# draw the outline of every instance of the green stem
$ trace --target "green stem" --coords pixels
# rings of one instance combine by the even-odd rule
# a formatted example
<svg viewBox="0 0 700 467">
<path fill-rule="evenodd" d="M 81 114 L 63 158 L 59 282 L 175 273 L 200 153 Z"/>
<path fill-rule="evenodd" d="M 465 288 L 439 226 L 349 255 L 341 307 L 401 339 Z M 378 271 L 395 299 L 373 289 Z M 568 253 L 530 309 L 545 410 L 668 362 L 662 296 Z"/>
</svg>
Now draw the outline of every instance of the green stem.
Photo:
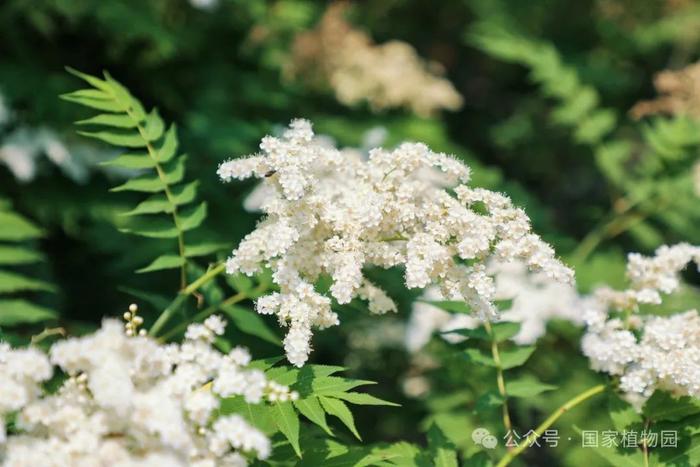
<svg viewBox="0 0 700 467">
<path fill-rule="evenodd" d="M 491 339 L 491 349 L 492 357 L 495 363 L 497 372 L 497 384 L 500 395 L 503 399 L 502 408 L 502 417 L 507 436 L 512 436 L 512 424 L 508 407 L 508 398 L 506 390 L 504 374 L 500 358 L 500 355 L 497 342 L 494 335 L 490 322 L 487 319 L 484 323 L 484 326 Z M 512 446 L 508 446 L 508 450 L 512 448 Z M 509 445 L 513 443 L 508 443 Z"/>
<path fill-rule="evenodd" d="M 572 255 L 574 261 L 581 263 L 585 261 L 588 257 L 608 235 L 611 230 L 620 230 L 617 226 L 625 215 L 638 203 L 627 201 L 623 199 L 613 204 L 625 203 L 624 208 L 616 210 L 614 207 L 608 215 L 592 230 L 584 237 Z"/>
<path fill-rule="evenodd" d="M 221 263 L 210 269 L 204 274 L 190 284 L 180 292 L 187 295 L 191 294 L 204 284 L 208 282 L 218 275 L 225 271 L 225 263 Z"/>
<path fill-rule="evenodd" d="M 210 306 L 193 316 L 191 320 L 181 323 L 177 326 L 166 333 L 157 340 L 161 341 L 166 341 L 187 329 L 188 325 L 193 322 L 198 322 L 202 321 L 223 307 L 235 304 L 247 298 L 246 294 L 242 293 L 237 294 L 232 296 L 220 303 Z"/>
<path fill-rule="evenodd" d="M 37 344 L 47 338 L 51 336 L 58 335 L 65 337 L 66 333 L 65 329 L 61 327 L 55 328 L 49 328 L 45 329 L 40 333 L 31 337 L 30 343 L 33 345 Z"/>
<path fill-rule="evenodd" d="M 507 453 L 499 462 L 495 467 L 505 467 L 527 448 L 565 413 L 581 403 L 605 390 L 606 385 L 600 384 L 585 391 L 574 397 L 565 403 L 549 416 L 543 423 L 538 426 L 534 432 L 527 436 L 525 440 L 521 443 L 513 450 Z"/>
<path fill-rule="evenodd" d="M 574 261 L 580 263 L 585 261 L 588 257 L 603 241 L 617 237 L 645 219 L 657 212 L 665 208 L 668 204 L 668 200 L 663 199 L 656 195 L 644 200 L 623 201 L 626 203 L 623 208 L 613 212 L 606 217 L 607 221 L 602 222 L 590 232 L 583 239 L 572 255 Z M 632 209 L 642 204 L 637 212 L 632 212 Z"/>
<path fill-rule="evenodd" d="M 184 302 L 187 297 L 188 296 L 179 292 L 176 297 L 170 304 L 159 316 L 155 322 L 152 326 L 149 331 L 149 335 L 155 336 L 159 333 L 161 329 L 173 315 L 180 307 Z"/>
<path fill-rule="evenodd" d="M 172 208 L 172 216 L 177 232 L 177 237 L 179 256 L 184 259 L 186 258 L 185 253 L 184 232 L 181 227 L 177 209 L 177 205 L 171 191 L 166 177 L 158 160 L 157 153 L 147 137 L 145 128 L 138 119 L 133 114 L 128 106 L 126 112 L 132 119 L 136 123 L 136 127 L 139 133 L 146 143 L 147 152 L 154 164 L 155 169 L 160 180 L 163 185 L 165 194 L 168 201 Z M 180 269 L 180 289 L 182 289 L 187 285 L 186 270 L 186 266 L 184 262 Z"/>
<path fill-rule="evenodd" d="M 388 237 L 381 238 L 379 241 L 383 242 L 402 241 L 408 240 L 409 239 L 399 234 L 395 234 L 395 235 Z"/>
<path fill-rule="evenodd" d="M 647 433 L 649 432 L 649 428 L 651 423 L 651 421 L 647 419 L 645 422 L 645 435 L 643 439 L 642 439 L 644 466 L 645 467 L 649 467 L 649 456 L 647 440 Z"/>
<path fill-rule="evenodd" d="M 167 322 L 180 307 L 188 296 L 192 294 L 200 287 L 214 278 L 225 270 L 225 264 L 220 262 L 216 267 L 212 268 L 189 285 L 182 289 L 174 300 L 170 304 L 160 315 L 149 331 L 150 336 L 156 336 Z"/>
</svg>

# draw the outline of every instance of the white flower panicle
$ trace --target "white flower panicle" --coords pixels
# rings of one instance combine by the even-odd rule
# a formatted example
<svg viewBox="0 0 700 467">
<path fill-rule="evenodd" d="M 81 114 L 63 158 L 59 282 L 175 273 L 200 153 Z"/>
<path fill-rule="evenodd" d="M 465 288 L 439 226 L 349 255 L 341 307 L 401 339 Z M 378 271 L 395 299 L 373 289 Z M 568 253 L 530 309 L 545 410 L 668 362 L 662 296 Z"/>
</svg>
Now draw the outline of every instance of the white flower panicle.
<svg viewBox="0 0 700 467">
<path fill-rule="evenodd" d="M 329 146 L 315 137 L 307 120 L 294 120 L 281 137 L 265 137 L 261 146 L 261 154 L 222 163 L 217 173 L 225 181 L 253 176 L 263 179 L 269 194 L 260 206 L 265 216 L 254 231 L 244 238 L 227 262 L 227 272 L 253 274 L 268 266 L 280 291 L 257 300 L 257 311 L 262 314 L 275 314 L 281 324 L 290 328 L 284 343 L 289 361 L 298 366 L 304 365 L 311 350 L 312 327 L 324 328 L 338 324 L 338 318 L 331 308 L 331 298 L 315 290 L 313 285 L 322 273 L 333 279 L 329 294 L 341 305 L 357 297 L 368 300 L 371 313 L 382 313 L 396 309 L 391 299 L 364 278 L 363 267 L 405 267 L 405 281 L 408 288 L 422 288 L 436 283 L 446 299 L 466 301 L 482 319 L 495 316 L 493 279 L 486 271 L 485 263 L 491 258 L 506 262 L 519 259 L 532 269 L 561 282 L 572 282 L 573 272 L 556 259 L 552 248 L 531 232 L 529 219 L 522 210 L 515 208 L 505 195 L 467 186 L 470 175 L 469 168 L 451 156 L 434 152 L 421 143 L 405 143 L 393 150 L 372 149 L 367 160 Z M 441 173 L 440 177 L 426 176 L 426 172 Z M 454 196 L 445 188 L 456 185 Z"/>
<path fill-rule="evenodd" d="M 486 271 L 495 278 L 495 300 L 513 300 L 509 307 L 501 311 L 500 320 L 520 323 L 520 330 L 511 339 L 519 345 L 527 345 L 535 343 L 546 331 L 546 326 L 549 321 L 555 319 L 568 321 L 577 325 L 584 324 L 580 311 L 583 301 L 572 284 L 555 281 L 541 273 L 530 273 L 524 263 L 518 260 L 510 263 L 490 262 Z M 461 335 L 446 333 L 451 330 L 476 328 L 480 324 L 479 320 L 469 315 L 461 314 L 452 314 L 426 302 L 444 300 L 438 288 L 430 287 L 423 295 L 422 300 L 413 304 L 411 317 L 406 331 L 405 344 L 408 350 L 414 352 L 426 345 L 434 332 L 439 331 L 448 342 L 457 342 L 464 339 Z"/>
<path fill-rule="evenodd" d="M 251 358 L 247 350 L 238 346 L 225 355 L 210 346 L 213 336 L 223 334 L 225 323 L 219 316 L 212 316 L 202 324 L 191 325 L 182 344 L 160 345 L 150 338 L 130 331 L 115 320 L 105 320 L 101 329 L 90 335 L 62 340 L 53 345 L 48 356 L 36 349 L 12 349 L 6 344 L 0 344 L 0 421 L 15 413 L 15 433 L 6 436 L 4 423 L 0 423 L 0 458 L 5 466 L 19 467 L 41 465 L 68 467 L 79 465 L 158 466 L 246 466 L 248 458 L 266 459 L 271 453 L 271 442 L 263 433 L 236 414 L 217 416 L 221 398 L 241 396 L 249 403 L 295 400 L 299 395 L 287 387 L 268 380 L 260 369 L 247 368 Z M 69 376 L 57 392 L 49 394 L 42 391 L 41 384 L 52 377 L 54 364 Z M 132 322 L 136 307 L 131 307 L 128 322 Z"/>
<path fill-rule="evenodd" d="M 680 287 L 679 274 L 691 260 L 700 265 L 700 247 L 682 244 L 671 246 L 663 246 L 656 250 L 655 256 L 647 257 L 637 254 L 629 255 L 627 274 L 630 280 L 630 288 L 621 292 L 605 288 L 596 291 L 584 316 L 587 326 L 587 331 L 582 340 L 582 352 L 589 358 L 593 369 L 620 377 L 620 387 L 630 401 L 639 405 L 657 389 L 668 391 L 673 394 L 700 397 L 700 317 L 695 309 L 669 316 L 660 316 L 636 314 L 639 304 L 661 304 L 661 293 L 670 294 Z"/>
<path fill-rule="evenodd" d="M 412 305 L 412 312 L 405 331 L 404 340 L 405 348 L 411 352 L 417 352 L 427 345 L 435 332 L 445 333 L 441 335 L 447 342 L 456 343 L 464 340 L 465 338 L 455 333 L 448 333 L 458 329 L 473 329 L 479 326 L 480 320 L 471 315 L 463 314 L 452 314 L 427 302 L 445 300 L 437 286 L 431 286 L 425 290 L 421 298 Z"/>
</svg>

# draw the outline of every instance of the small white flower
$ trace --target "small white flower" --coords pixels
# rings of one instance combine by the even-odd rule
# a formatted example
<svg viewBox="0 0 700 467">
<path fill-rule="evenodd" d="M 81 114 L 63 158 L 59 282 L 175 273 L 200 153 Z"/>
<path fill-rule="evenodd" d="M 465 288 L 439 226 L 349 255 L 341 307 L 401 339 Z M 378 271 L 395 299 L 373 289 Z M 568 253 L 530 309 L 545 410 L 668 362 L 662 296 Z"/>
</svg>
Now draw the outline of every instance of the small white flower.
<svg viewBox="0 0 700 467">
<path fill-rule="evenodd" d="M 213 315 L 209 317 L 204 321 L 204 326 L 208 329 L 214 334 L 219 336 L 224 334 L 225 329 L 226 325 L 225 321 L 218 315 Z"/>
</svg>

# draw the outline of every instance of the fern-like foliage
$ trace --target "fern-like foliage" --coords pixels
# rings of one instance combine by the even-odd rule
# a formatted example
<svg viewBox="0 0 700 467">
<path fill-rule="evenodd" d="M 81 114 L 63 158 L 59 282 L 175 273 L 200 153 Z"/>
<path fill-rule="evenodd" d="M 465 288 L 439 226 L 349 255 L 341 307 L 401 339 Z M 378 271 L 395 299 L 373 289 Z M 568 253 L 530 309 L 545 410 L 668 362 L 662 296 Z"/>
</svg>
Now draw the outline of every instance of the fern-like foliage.
<svg viewBox="0 0 700 467">
<path fill-rule="evenodd" d="M 35 240 L 42 235 L 42 231 L 27 219 L 11 210 L 9 203 L 4 200 L 0 199 L 0 327 L 14 325 L 35 323 L 55 318 L 56 312 L 31 302 L 17 294 L 23 294 L 41 292 L 51 292 L 55 289 L 51 284 L 31 277 L 17 270 L 43 260 L 43 256 L 31 245 L 31 240 Z"/>
<path fill-rule="evenodd" d="M 104 79 L 68 69 L 70 73 L 84 80 L 93 87 L 61 95 L 63 99 L 100 111 L 96 116 L 76 123 L 91 131 L 78 131 L 82 135 L 128 150 L 106 164 L 144 172 L 111 190 L 116 192 L 133 191 L 150 195 L 133 209 L 123 214 L 131 219 L 121 231 L 147 237 L 177 240 L 177 253 L 161 255 L 146 266 L 136 271 L 141 273 L 180 268 L 180 287 L 186 286 L 186 268 L 189 258 L 206 255 L 215 251 L 221 246 L 214 244 L 188 244 L 186 233 L 195 229 L 201 225 L 207 215 L 207 205 L 196 201 L 198 181 L 185 182 L 185 164 L 187 156 L 179 153 L 177 131 L 175 124 L 167 127 L 156 109 L 147 112 L 139 101 L 122 85 L 105 72 Z"/>
<path fill-rule="evenodd" d="M 622 226 L 647 247 L 662 243 L 667 236 L 661 227 L 672 230 L 678 238 L 696 238 L 699 233 L 698 225 L 700 218 L 694 193 L 690 164 L 697 159 L 700 145 L 700 123 L 687 117 L 657 118 L 641 125 L 640 134 L 615 138 L 612 134 L 616 127 L 616 117 L 614 111 L 600 107 L 600 96 L 593 87 L 582 83 L 575 68 L 565 64 L 554 46 L 546 42 L 531 39 L 488 23 L 483 23 L 470 34 L 471 42 L 487 53 L 502 60 L 523 65 L 531 70 L 532 79 L 540 85 L 543 94 L 558 101 L 551 117 L 554 122 L 571 128 L 576 142 L 588 145 L 594 153 L 597 166 L 609 181 L 613 189 L 624 196 L 627 204 L 635 206 Z"/>
<path fill-rule="evenodd" d="M 615 128 L 617 119 L 614 111 L 600 107 L 600 96 L 592 86 L 582 83 L 575 68 L 565 64 L 561 56 L 554 46 L 548 43 L 528 38 L 492 24 L 483 23 L 473 28 L 469 40 L 476 46 L 490 55 L 504 61 L 521 64 L 531 69 L 531 79 L 539 85 L 544 95 L 555 100 L 557 104 L 551 116 L 553 122 L 573 129 L 575 140 L 579 143 L 590 145 L 597 145 Z"/>
<path fill-rule="evenodd" d="M 598 166 L 614 187 L 625 194 L 628 202 L 636 205 L 643 214 L 629 230 L 648 248 L 664 241 L 664 230 L 671 230 L 681 238 L 697 238 L 700 233 L 700 212 L 692 178 L 692 166 L 700 157 L 700 122 L 688 117 L 678 116 L 673 118 L 657 117 L 641 124 L 641 142 L 628 139 L 615 139 L 597 148 L 596 155 Z"/>
<path fill-rule="evenodd" d="M 662 16 L 649 24 L 643 24 L 637 25 L 631 33 L 631 39 L 638 49 L 644 52 L 649 52 L 664 46 L 674 45 L 679 46 L 684 46 L 690 42 L 695 34 L 700 23 L 700 6 L 691 2 L 678 10 Z"/>
</svg>

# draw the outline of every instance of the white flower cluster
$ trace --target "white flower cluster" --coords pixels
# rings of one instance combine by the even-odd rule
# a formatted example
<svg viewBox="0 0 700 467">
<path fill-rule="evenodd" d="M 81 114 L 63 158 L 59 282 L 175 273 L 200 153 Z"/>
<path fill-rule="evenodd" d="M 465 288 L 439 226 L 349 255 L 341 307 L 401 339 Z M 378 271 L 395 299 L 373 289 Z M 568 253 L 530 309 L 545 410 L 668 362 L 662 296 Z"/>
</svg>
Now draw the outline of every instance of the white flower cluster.
<svg viewBox="0 0 700 467">
<path fill-rule="evenodd" d="M 100 164 L 116 155 L 109 151 L 101 150 L 91 145 L 71 143 L 69 146 L 54 130 L 44 127 L 33 127 L 22 125 L 13 110 L 6 105 L 5 99 L 0 91 L 0 165 L 5 165 L 17 181 L 21 183 L 27 183 L 33 181 L 41 172 L 44 168 L 44 159 L 50 162 L 61 170 L 68 178 L 77 183 L 86 183 L 92 170 L 98 170 L 110 176 L 122 177 L 133 175 L 130 171 Z"/>
<path fill-rule="evenodd" d="M 61 467 L 109 465 L 123 467 L 165 466 L 230 467 L 247 465 L 246 455 L 264 460 L 270 455 L 271 444 L 266 435 L 235 414 L 217 416 L 221 397 L 243 396 L 248 403 L 259 403 L 265 400 L 290 400 L 299 396 L 286 387 L 267 380 L 262 370 L 247 368 L 252 358 L 246 349 L 234 348 L 229 354 L 222 354 L 210 346 L 211 337 L 222 333 L 225 324 L 219 317 L 210 317 L 204 324 L 191 326 L 183 343 L 162 346 L 147 336 L 127 336 L 122 325 L 116 320 L 105 320 L 100 330 L 87 336 L 62 340 L 53 345 L 48 356 L 36 349 L 12 349 L 6 344 L 0 345 L 0 417 L 9 415 L 14 417 L 13 433 L 5 435 L 5 422 L 1 423 L 0 460 L 6 467 L 52 466 Z M 54 364 L 69 376 L 55 393 L 45 393 L 40 385 L 52 378 Z"/>
<path fill-rule="evenodd" d="M 262 154 L 221 163 L 217 174 L 225 181 L 256 176 L 273 189 L 260 208 L 266 215 L 253 232 L 246 236 L 227 262 L 227 272 L 253 274 L 268 266 L 280 291 L 257 299 L 257 311 L 262 314 L 275 314 L 282 325 L 291 327 L 284 341 L 289 362 L 302 366 L 309 356 L 312 327 L 323 328 L 338 324 L 338 317 L 331 309 L 331 298 L 314 290 L 314 284 L 322 273 L 333 278 L 330 294 L 342 305 L 357 297 L 367 299 L 372 313 L 393 311 L 396 307 L 388 296 L 364 277 L 362 269 L 369 266 L 405 268 L 405 283 L 408 288 L 423 288 L 435 283 L 448 300 L 464 300 L 483 318 L 496 316 L 494 280 L 486 271 L 486 262 L 492 258 L 505 262 L 520 259 L 530 268 L 562 282 L 571 282 L 573 273 L 556 259 L 552 248 L 531 232 L 529 219 L 523 210 L 514 207 L 506 195 L 467 186 L 470 169 L 450 156 L 433 152 L 424 144 L 404 143 L 394 150 L 372 149 L 367 160 L 346 156 L 343 152 L 318 142 L 308 121 L 295 119 L 281 137 L 265 137 L 261 144 Z M 424 176 L 425 170 L 439 170 L 455 186 L 454 194 Z"/>
<path fill-rule="evenodd" d="M 519 345 L 527 345 L 536 342 L 546 331 L 547 322 L 554 319 L 565 320 L 580 325 L 583 321 L 580 311 L 582 299 L 572 284 L 555 281 L 541 273 L 530 273 L 525 264 L 520 261 L 514 261 L 510 263 L 490 263 L 486 271 L 495 278 L 495 300 L 513 300 L 509 307 L 500 313 L 501 321 L 521 323 L 520 331 L 511 339 Z M 449 313 L 425 301 L 439 301 L 444 299 L 436 287 L 427 289 L 421 300 L 414 304 L 405 339 L 406 348 L 414 353 L 427 344 L 434 332 L 438 331 L 442 333 L 458 329 L 473 329 L 479 325 L 479 320 L 470 315 Z M 442 335 L 449 343 L 462 340 L 462 336 L 447 333 Z"/>
<path fill-rule="evenodd" d="M 412 304 L 412 312 L 405 331 L 404 342 L 406 349 L 411 352 L 416 352 L 423 348 L 428 343 L 435 332 L 440 332 L 445 340 L 451 343 L 461 342 L 465 338 L 457 334 L 448 332 L 460 329 L 473 329 L 479 326 L 480 320 L 471 315 L 450 313 L 427 302 L 445 300 L 437 286 L 431 286 L 425 290 L 420 299 Z"/>
<path fill-rule="evenodd" d="M 623 291 L 618 291 L 607 288 L 600 288 L 594 293 L 598 299 L 619 311 L 634 309 L 640 304 L 648 304 L 657 305 L 662 303 L 661 293 L 669 294 L 675 291 L 680 285 L 679 274 L 691 260 L 700 265 L 700 247 L 690 245 L 686 243 L 682 243 L 672 246 L 664 245 L 658 248 L 653 257 L 646 257 L 637 253 L 628 254 L 627 276 L 630 281 L 630 288 Z"/>
<path fill-rule="evenodd" d="M 651 395 L 657 388 L 681 395 L 700 397 L 700 317 L 695 309 L 670 316 L 660 316 L 636 314 L 639 304 L 661 304 L 661 293 L 670 294 L 679 288 L 680 282 L 678 275 L 691 260 L 700 265 L 700 248 L 685 243 L 673 246 L 661 246 L 653 257 L 647 257 L 637 254 L 630 254 L 627 273 L 632 286 L 626 291 L 618 291 L 602 288 L 593 293 L 595 300 L 584 313 L 587 331 L 582 340 L 583 353 L 590 359 L 593 369 L 620 377 L 620 387 L 627 395 L 630 401 L 639 404 Z"/>
</svg>

